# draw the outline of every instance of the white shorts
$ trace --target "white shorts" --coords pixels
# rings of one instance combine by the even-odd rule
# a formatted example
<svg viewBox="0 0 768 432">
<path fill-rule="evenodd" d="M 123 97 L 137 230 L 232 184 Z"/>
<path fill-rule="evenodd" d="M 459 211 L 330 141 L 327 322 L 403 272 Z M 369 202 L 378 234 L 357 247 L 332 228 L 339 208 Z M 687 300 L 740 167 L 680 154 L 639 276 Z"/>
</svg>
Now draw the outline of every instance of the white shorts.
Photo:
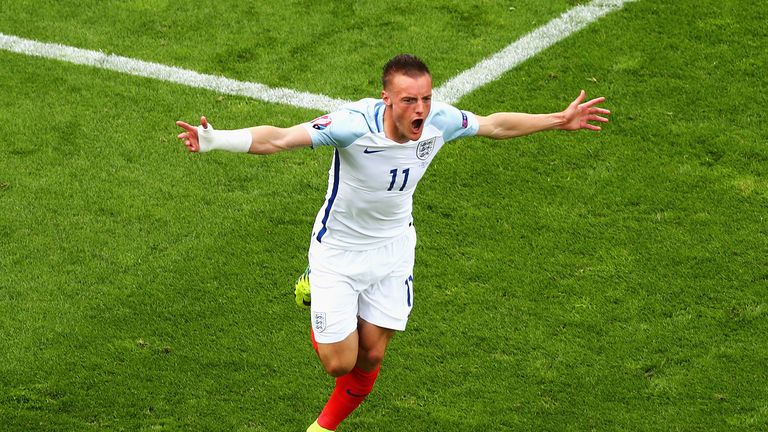
<svg viewBox="0 0 768 432">
<path fill-rule="evenodd" d="M 313 240 L 309 252 L 309 278 L 311 290 L 311 319 L 316 341 L 320 343 L 339 343 L 358 328 L 358 317 L 370 323 L 384 328 L 401 331 L 405 329 L 413 303 L 413 269 L 415 257 L 416 234 L 412 225 L 404 234 L 390 243 L 375 249 L 362 251 L 350 251 L 333 248 Z"/>
</svg>

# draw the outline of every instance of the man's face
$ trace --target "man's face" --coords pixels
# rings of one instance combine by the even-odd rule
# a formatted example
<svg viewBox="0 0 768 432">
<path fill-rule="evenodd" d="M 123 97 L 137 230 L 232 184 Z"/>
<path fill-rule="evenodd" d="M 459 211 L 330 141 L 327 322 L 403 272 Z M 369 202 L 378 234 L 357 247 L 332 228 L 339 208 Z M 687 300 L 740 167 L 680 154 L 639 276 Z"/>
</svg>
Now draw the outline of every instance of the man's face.
<svg viewBox="0 0 768 432">
<path fill-rule="evenodd" d="M 415 141 L 419 139 L 423 131 L 425 120 L 431 110 L 432 86 L 432 80 L 430 74 L 423 74 L 416 77 L 412 77 L 402 74 L 395 74 L 389 81 L 388 89 L 382 90 L 382 98 L 387 106 L 385 113 L 385 133 L 388 138 L 400 143 L 404 143 L 410 140 Z"/>
</svg>

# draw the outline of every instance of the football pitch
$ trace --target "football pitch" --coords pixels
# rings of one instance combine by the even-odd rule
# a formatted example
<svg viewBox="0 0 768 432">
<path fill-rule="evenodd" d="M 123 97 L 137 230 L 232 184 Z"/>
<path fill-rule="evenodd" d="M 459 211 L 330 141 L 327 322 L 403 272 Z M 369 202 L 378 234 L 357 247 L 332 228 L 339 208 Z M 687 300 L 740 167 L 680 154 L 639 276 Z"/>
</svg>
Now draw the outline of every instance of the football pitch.
<svg viewBox="0 0 768 432">
<path fill-rule="evenodd" d="M 0 16 L 0 106 L 0 431 L 303 431 L 316 418 L 332 388 L 309 343 L 309 313 L 294 306 L 291 286 L 304 269 L 312 224 L 325 196 L 331 149 L 303 150 L 262 157 L 218 152 L 190 155 L 177 139 L 176 119 L 195 123 L 204 114 L 218 130 L 265 124 L 288 126 L 313 119 L 337 102 L 379 96 L 381 66 L 397 52 L 422 56 L 432 70 L 437 94 L 474 113 L 560 111 L 584 88 L 589 97 L 606 96 L 612 120 L 600 133 L 549 132 L 507 141 L 470 138 L 443 147 L 415 194 L 414 217 L 419 237 L 415 271 L 415 304 L 407 331 L 394 337 L 373 393 L 338 431 L 768 431 L 768 49 L 768 5 L 744 0 L 636 0 L 617 6 L 570 32 L 571 12 L 622 1 L 442 0 L 417 5 L 406 1 L 271 2 L 135 0 L 86 1 L 6 0 Z M 187 82 L 137 76 L 136 64 L 171 67 L 258 90 L 239 93 Z M 65 48 L 105 57 L 93 65 L 55 59 Z M 41 57 L 3 46 L 3 40 L 25 41 L 57 54 Z M 552 22 L 562 37 L 537 49 Z M 115 55 L 126 60 L 124 69 L 105 67 Z M 468 85 L 450 84 L 469 72 Z"/>
</svg>

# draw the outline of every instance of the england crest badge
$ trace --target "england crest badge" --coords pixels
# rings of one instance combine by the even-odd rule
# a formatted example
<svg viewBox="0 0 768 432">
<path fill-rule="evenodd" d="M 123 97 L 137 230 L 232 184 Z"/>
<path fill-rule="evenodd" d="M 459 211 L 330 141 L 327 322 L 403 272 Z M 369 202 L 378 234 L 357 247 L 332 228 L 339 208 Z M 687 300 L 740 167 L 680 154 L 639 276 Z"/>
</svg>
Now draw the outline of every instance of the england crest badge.
<svg viewBox="0 0 768 432">
<path fill-rule="evenodd" d="M 434 150 L 435 144 L 437 137 L 434 137 L 427 140 L 421 141 L 417 144 L 416 151 L 416 155 L 418 159 L 422 160 L 426 160 Z"/>
<path fill-rule="evenodd" d="M 314 312 L 313 322 L 314 330 L 318 333 L 322 333 L 326 328 L 327 323 L 326 318 L 326 314 L 323 312 Z"/>
</svg>

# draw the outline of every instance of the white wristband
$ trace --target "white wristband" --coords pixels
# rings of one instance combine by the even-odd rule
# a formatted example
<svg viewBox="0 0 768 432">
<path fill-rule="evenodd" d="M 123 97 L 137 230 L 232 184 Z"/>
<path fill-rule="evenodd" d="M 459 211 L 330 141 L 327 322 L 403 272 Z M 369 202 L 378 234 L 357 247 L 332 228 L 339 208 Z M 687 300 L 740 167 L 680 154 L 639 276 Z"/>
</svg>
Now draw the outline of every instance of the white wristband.
<svg viewBox="0 0 768 432">
<path fill-rule="evenodd" d="M 244 153 L 249 151 L 252 141 L 252 137 L 249 129 L 227 130 L 216 131 L 209 123 L 207 129 L 200 126 L 197 127 L 198 133 L 198 138 L 200 147 L 199 152 L 202 153 L 214 150 L 223 150 L 233 152 L 239 152 Z"/>
</svg>

